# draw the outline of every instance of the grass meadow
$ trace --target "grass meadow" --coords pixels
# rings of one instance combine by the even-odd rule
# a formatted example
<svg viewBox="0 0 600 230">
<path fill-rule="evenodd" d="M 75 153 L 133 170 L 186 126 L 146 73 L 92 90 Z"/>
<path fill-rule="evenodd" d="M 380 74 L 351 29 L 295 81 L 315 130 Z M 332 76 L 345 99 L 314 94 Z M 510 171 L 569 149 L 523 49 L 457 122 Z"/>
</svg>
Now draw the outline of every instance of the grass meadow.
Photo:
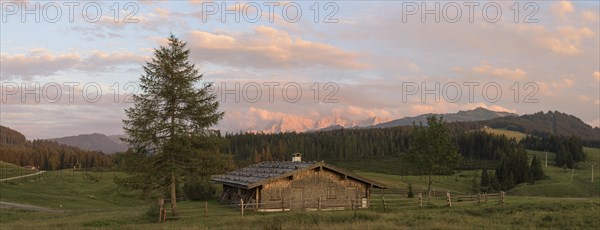
<svg viewBox="0 0 600 230">
<path fill-rule="evenodd" d="M 579 163 L 574 171 L 552 166 L 545 167 L 547 178 L 532 185 L 522 184 L 508 192 L 504 205 L 493 199 L 480 204 L 454 201 L 453 207 L 447 207 L 445 198 L 432 198 L 431 202 L 424 201 L 424 207 L 419 209 L 418 198 L 408 198 L 399 195 L 383 194 L 373 191 L 371 208 L 362 210 L 267 213 L 248 211 L 242 217 L 237 207 L 221 205 L 215 198 L 206 202 L 208 213 L 204 212 L 204 202 L 183 201 L 178 203 L 182 218 L 157 224 L 157 211 L 150 208 L 157 200 L 141 200 L 136 194 L 120 189 L 112 179 L 119 173 L 107 172 L 92 172 L 65 170 L 48 172 L 42 176 L 36 176 L 0 183 L 0 201 L 12 202 L 40 206 L 52 209 L 57 212 L 38 212 L 13 209 L 0 209 L 0 229 L 45 229 L 49 228 L 66 229 L 105 228 L 134 229 L 350 229 L 391 229 L 434 228 L 453 229 L 476 228 L 521 228 L 582 229 L 600 229 L 600 179 L 599 175 L 600 149 L 585 148 L 589 161 Z M 436 190 L 463 193 L 473 193 L 473 179 L 479 179 L 480 170 L 459 171 L 453 176 L 437 176 L 434 185 Z M 425 178 L 417 176 L 404 176 L 373 172 L 357 171 L 362 175 L 386 184 L 393 188 L 406 188 L 410 180 L 415 190 L 426 188 Z M 591 163 L 596 163 L 595 180 L 591 183 Z M 530 154 L 546 155 L 542 152 L 529 151 Z M 383 196 L 388 207 L 383 207 Z"/>
</svg>

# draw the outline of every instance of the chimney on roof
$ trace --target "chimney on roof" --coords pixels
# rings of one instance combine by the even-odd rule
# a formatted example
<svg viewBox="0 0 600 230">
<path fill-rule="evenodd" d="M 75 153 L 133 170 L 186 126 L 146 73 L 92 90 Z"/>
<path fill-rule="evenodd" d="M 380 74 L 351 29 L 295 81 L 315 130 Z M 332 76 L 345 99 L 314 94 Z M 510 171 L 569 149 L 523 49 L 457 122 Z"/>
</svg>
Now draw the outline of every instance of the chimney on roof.
<svg viewBox="0 0 600 230">
<path fill-rule="evenodd" d="M 299 153 L 295 153 L 293 154 L 292 155 L 292 162 L 301 162 L 301 155 L 303 154 Z"/>
</svg>

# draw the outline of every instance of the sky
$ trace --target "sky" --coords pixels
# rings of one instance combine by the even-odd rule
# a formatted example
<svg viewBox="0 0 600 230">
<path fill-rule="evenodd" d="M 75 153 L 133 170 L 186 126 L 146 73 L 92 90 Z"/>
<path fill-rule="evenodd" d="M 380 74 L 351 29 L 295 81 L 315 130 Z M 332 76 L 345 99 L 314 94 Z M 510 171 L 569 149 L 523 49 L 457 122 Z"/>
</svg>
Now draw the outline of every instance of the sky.
<svg viewBox="0 0 600 230">
<path fill-rule="evenodd" d="M 577 116 L 592 126 L 600 126 L 600 88 L 599 1 L 493 1 L 477 2 L 429 1 L 256 1 L 252 2 L 174 1 L 2 1 L 0 14 L 0 60 L 1 124 L 22 132 L 28 139 L 49 138 L 89 133 L 122 134 L 122 120 L 126 118 L 124 109 L 133 106 L 131 95 L 139 91 L 139 77 L 144 74 L 142 66 L 152 58 L 154 49 L 166 44 L 166 38 L 172 34 L 187 42 L 191 62 L 205 75 L 198 88 L 211 81 L 225 117 L 215 128 L 227 132 L 261 130 L 273 122 L 281 120 L 311 121 L 338 116 L 358 120 L 375 117 L 388 120 L 428 113 L 452 113 L 479 107 L 522 114 L 556 110 Z"/>
</svg>

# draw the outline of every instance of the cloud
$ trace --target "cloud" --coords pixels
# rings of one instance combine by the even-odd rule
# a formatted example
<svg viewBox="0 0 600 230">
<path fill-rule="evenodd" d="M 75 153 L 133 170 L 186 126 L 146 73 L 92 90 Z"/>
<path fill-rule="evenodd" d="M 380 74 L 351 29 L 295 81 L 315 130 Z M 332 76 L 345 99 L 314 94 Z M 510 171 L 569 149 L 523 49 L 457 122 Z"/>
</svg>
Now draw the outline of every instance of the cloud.
<svg viewBox="0 0 600 230">
<path fill-rule="evenodd" d="M 589 102 L 591 101 L 590 97 L 589 97 L 585 95 L 580 95 L 576 98 L 580 101 L 585 102 Z"/>
<path fill-rule="evenodd" d="M 9 55 L 4 53 L 0 54 L 0 62 L 2 67 L 0 72 L 2 75 L 4 80 L 16 77 L 29 78 L 33 76 L 49 76 L 59 71 L 75 67 L 80 60 L 80 56 L 72 53 L 68 54 L 54 54 L 42 49 L 32 49 L 26 54 Z"/>
<path fill-rule="evenodd" d="M 100 51 L 91 51 L 91 54 L 84 59 L 77 65 L 77 69 L 81 70 L 98 71 L 105 71 L 117 66 L 129 64 L 137 64 L 142 65 L 148 57 L 147 57 L 130 52 L 118 52 L 108 53 Z"/>
<path fill-rule="evenodd" d="M 558 27 L 553 34 L 549 34 L 538 36 L 537 40 L 539 41 L 542 46 L 556 53 L 568 55 L 574 55 L 579 54 L 583 52 L 582 45 L 582 40 L 589 38 L 594 37 L 595 33 L 587 27 L 575 28 L 577 27 Z"/>
<path fill-rule="evenodd" d="M 519 68 L 512 69 L 506 68 L 504 68 L 494 67 L 489 64 L 485 62 L 484 62 L 480 65 L 472 68 L 472 72 L 479 75 L 483 75 L 490 76 L 495 78 L 518 79 L 523 79 L 527 77 L 527 72 Z"/>
<path fill-rule="evenodd" d="M 575 81 L 568 77 L 564 77 L 562 78 L 557 80 L 537 81 L 536 83 L 539 88 L 539 92 L 547 96 L 558 97 L 563 96 L 566 94 L 567 90 L 573 88 Z"/>
<path fill-rule="evenodd" d="M 583 10 L 581 14 L 583 21 L 590 23 L 598 23 L 598 11 L 592 10 Z"/>
<path fill-rule="evenodd" d="M 0 56 L 0 62 L 2 66 L 1 73 L 4 80 L 15 78 L 20 78 L 26 80 L 30 79 L 35 76 L 40 76 L 44 77 L 53 75 L 60 71 L 71 70 L 73 69 L 87 71 L 104 71 L 117 66 L 137 63 L 142 64 L 146 57 L 130 52 L 118 52 L 108 53 L 100 51 L 91 51 L 87 54 L 72 53 L 62 54 L 56 54 L 44 49 L 30 49 L 27 54 L 19 54 L 11 55 L 3 53 Z"/>
<path fill-rule="evenodd" d="M 568 1 L 558 1 L 550 7 L 552 12 L 557 15 L 560 19 L 566 19 L 567 15 L 574 12 L 576 10 L 575 9 L 572 3 Z"/>
<path fill-rule="evenodd" d="M 360 54 L 353 52 L 343 50 L 332 45 L 305 40 L 299 37 L 293 37 L 285 31 L 278 30 L 274 28 L 265 26 L 257 26 L 252 33 L 240 33 L 236 34 L 212 33 L 204 31 L 193 31 L 186 37 L 192 49 L 192 58 L 201 62 L 210 62 L 216 64 L 222 64 L 232 66 L 281 69 L 321 67 L 344 69 L 358 69 L 365 68 L 366 64 L 362 63 L 357 60 Z"/>
</svg>

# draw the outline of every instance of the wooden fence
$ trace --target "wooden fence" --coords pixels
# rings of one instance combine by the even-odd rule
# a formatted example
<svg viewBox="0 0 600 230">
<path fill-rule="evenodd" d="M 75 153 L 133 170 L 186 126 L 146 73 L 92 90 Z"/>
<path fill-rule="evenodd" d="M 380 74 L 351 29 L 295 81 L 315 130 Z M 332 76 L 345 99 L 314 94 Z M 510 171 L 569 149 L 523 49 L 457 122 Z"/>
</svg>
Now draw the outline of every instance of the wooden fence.
<svg viewBox="0 0 600 230">
<path fill-rule="evenodd" d="M 409 209 L 416 209 L 428 207 L 431 201 L 422 193 L 418 193 L 415 198 L 382 196 L 378 199 L 364 200 L 343 200 L 321 199 L 295 201 L 291 199 L 287 200 L 272 201 L 261 203 L 247 202 L 242 199 L 237 204 L 222 204 L 218 206 L 234 208 L 239 210 L 238 215 L 243 216 L 249 212 L 273 212 L 296 211 L 313 211 L 336 210 L 359 210 L 363 209 L 386 210 L 406 208 Z M 462 194 L 446 192 L 443 196 L 433 197 L 434 201 L 438 202 L 445 202 L 446 206 L 451 207 L 458 205 L 473 203 L 480 204 L 486 202 L 495 202 L 501 205 L 505 202 L 505 192 L 486 194 L 487 193 L 473 194 Z M 186 214 L 176 217 L 168 217 L 167 212 L 171 208 L 165 208 L 165 203 L 168 199 L 159 198 L 158 202 L 159 206 L 159 222 L 163 222 L 172 218 L 203 217 L 214 216 L 209 213 L 209 207 L 207 202 L 204 202 L 202 207 L 195 208 L 190 210 L 182 209 Z M 224 216 L 220 214 L 217 216 Z"/>
</svg>

